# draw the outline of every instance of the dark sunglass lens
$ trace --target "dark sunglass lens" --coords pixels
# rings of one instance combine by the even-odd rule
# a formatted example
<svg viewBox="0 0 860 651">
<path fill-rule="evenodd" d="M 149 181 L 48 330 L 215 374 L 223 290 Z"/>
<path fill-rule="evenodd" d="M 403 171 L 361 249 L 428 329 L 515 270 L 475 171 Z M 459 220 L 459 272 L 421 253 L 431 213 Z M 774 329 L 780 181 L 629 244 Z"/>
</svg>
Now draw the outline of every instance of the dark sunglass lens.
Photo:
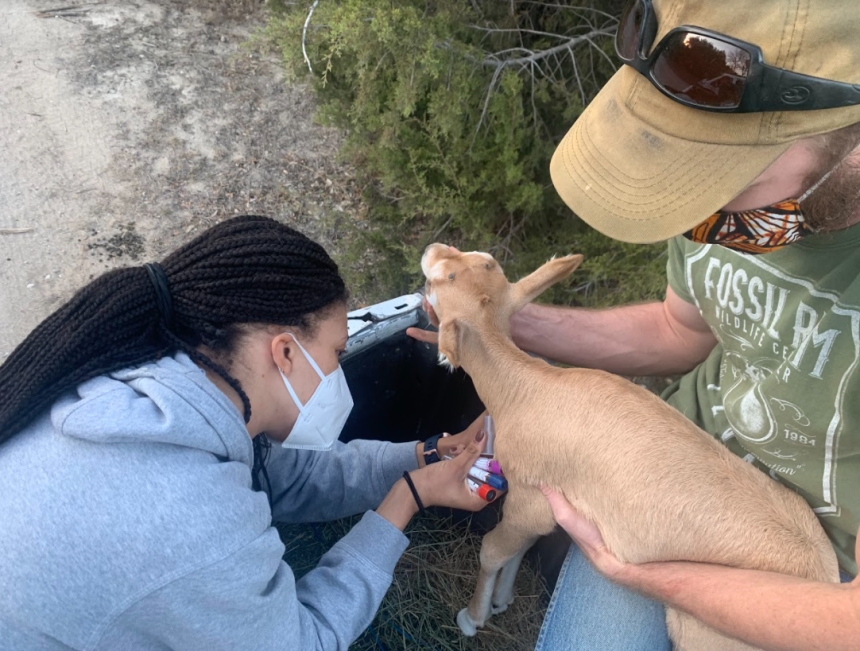
<svg viewBox="0 0 860 651">
<path fill-rule="evenodd" d="M 623 60 L 633 60 L 636 54 L 638 43 L 638 39 L 644 13 L 643 1 L 639 0 L 632 0 L 627 5 L 621 17 L 616 35 L 616 48 L 619 55 Z"/>
<path fill-rule="evenodd" d="M 744 49 L 717 39 L 685 32 L 679 32 L 667 38 L 652 68 L 653 79 L 672 95 L 703 107 L 731 109 L 739 106 L 750 67 L 750 54 Z"/>
</svg>

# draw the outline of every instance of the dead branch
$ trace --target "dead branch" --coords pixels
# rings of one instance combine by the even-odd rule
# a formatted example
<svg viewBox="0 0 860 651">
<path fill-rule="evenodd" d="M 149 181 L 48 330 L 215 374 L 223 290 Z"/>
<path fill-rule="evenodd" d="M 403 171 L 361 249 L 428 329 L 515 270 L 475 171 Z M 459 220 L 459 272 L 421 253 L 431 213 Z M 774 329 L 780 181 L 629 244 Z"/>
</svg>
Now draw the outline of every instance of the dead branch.
<svg viewBox="0 0 860 651">
<path fill-rule="evenodd" d="M 307 63 L 310 73 L 313 73 L 312 67 L 306 49 L 306 37 L 308 26 L 312 17 L 313 13 L 319 2 L 319 0 L 314 0 L 304 23 L 302 37 L 302 50 L 305 61 Z"/>
<path fill-rule="evenodd" d="M 491 34 L 499 33 L 500 34 L 528 34 L 569 40 L 570 37 L 565 35 L 524 28 L 498 28 L 484 27 L 476 25 L 469 25 L 470 28 Z"/>
<path fill-rule="evenodd" d="M 515 68 L 519 71 L 527 67 L 531 70 L 533 82 L 534 72 L 538 72 L 546 78 L 548 78 L 542 69 L 540 64 L 551 57 L 555 57 L 559 54 L 567 52 L 573 57 L 573 47 L 586 42 L 608 59 L 614 70 L 615 67 L 611 60 L 592 39 L 599 37 L 612 36 L 614 32 L 606 27 L 593 30 L 586 34 L 566 38 L 565 42 L 544 50 L 534 51 L 520 47 L 509 48 L 489 55 L 481 61 L 481 65 L 495 68 L 486 94 L 481 114 L 472 141 L 473 145 L 486 117 L 492 95 L 496 88 L 502 72 L 507 68 Z M 511 52 L 529 52 L 526 56 L 511 57 L 499 59 L 499 55 L 505 54 Z M 581 87 L 578 72 L 576 72 L 577 81 Z"/>
<path fill-rule="evenodd" d="M 583 35 L 567 38 L 565 42 L 553 47 L 539 51 L 531 51 L 529 56 L 510 58 L 500 60 L 496 58 L 498 53 L 492 54 L 482 60 L 482 64 L 489 67 L 501 68 L 515 66 L 523 66 L 533 63 L 537 63 L 555 54 L 563 52 L 584 42 L 588 42 L 605 56 L 607 55 L 593 42 L 592 38 L 612 36 L 614 32 L 604 28 L 595 30 Z M 524 48 L 511 48 L 515 49 L 526 49 Z"/>
</svg>

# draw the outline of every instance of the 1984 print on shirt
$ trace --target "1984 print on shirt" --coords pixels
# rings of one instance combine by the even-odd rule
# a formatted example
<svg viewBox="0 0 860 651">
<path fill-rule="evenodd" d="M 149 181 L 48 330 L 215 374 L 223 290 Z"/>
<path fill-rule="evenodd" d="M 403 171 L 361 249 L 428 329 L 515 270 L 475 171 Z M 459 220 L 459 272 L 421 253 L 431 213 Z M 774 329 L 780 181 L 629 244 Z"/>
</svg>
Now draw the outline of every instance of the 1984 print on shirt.
<svg viewBox="0 0 860 651">
<path fill-rule="evenodd" d="M 814 508 L 835 545 L 842 568 L 855 575 L 854 539 L 860 519 L 860 403 L 857 399 L 860 361 L 860 228 L 856 226 L 836 233 L 815 235 L 782 250 L 759 256 L 746 255 L 715 245 L 697 245 L 680 238 L 670 243 L 669 278 L 671 288 L 681 297 L 696 304 L 720 343 L 707 360 L 680 384 L 668 401 L 740 455 L 768 469 L 772 476 L 798 490 Z"/>
</svg>

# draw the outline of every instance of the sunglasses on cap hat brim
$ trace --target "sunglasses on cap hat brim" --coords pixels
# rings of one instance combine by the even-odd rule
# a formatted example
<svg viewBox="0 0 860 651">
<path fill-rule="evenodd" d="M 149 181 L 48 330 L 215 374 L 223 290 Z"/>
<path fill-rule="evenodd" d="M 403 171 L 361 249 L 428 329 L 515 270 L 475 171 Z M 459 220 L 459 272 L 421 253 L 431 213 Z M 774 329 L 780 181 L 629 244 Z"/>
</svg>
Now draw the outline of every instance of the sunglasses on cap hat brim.
<svg viewBox="0 0 860 651">
<path fill-rule="evenodd" d="M 677 102 L 702 110 L 731 113 L 814 110 L 860 105 L 860 86 L 806 75 L 766 64 L 760 47 L 720 33 L 694 26 L 680 26 L 673 29 L 651 50 L 658 30 L 656 14 L 650 0 L 632 0 L 626 7 L 621 17 L 615 41 L 616 51 L 621 60 L 647 78 L 661 92 Z"/>
</svg>

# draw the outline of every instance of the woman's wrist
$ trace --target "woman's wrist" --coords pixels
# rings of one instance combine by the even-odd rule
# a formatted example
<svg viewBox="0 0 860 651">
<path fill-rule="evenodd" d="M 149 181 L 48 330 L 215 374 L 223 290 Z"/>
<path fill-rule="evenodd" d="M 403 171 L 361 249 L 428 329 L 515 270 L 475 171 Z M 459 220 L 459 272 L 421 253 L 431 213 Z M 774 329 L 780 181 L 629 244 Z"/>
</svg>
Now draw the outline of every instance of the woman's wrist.
<svg viewBox="0 0 860 651">
<path fill-rule="evenodd" d="M 418 506 L 409 488 L 404 479 L 399 479 L 393 486 L 380 505 L 376 510 L 376 513 L 390 522 L 394 526 L 403 531 L 413 517 L 418 511 Z"/>
<path fill-rule="evenodd" d="M 447 433 L 442 433 L 435 437 L 431 437 L 424 441 L 419 441 L 416 445 L 416 455 L 418 463 L 418 468 L 423 468 L 429 463 L 438 461 L 448 454 L 455 445 L 450 441 L 451 435 Z"/>
<path fill-rule="evenodd" d="M 445 456 L 449 456 L 451 452 L 451 448 L 456 446 L 456 443 L 454 443 L 449 439 L 453 438 L 447 434 L 446 434 L 438 439 L 436 448 L 438 456 L 441 461 Z"/>
</svg>

